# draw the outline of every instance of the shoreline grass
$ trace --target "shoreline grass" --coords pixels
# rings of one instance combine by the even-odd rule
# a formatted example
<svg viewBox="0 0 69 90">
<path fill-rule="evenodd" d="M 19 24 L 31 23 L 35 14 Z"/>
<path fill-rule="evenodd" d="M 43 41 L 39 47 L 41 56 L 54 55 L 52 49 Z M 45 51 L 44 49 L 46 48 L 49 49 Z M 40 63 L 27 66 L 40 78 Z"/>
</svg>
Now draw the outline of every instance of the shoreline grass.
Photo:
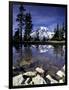
<svg viewBox="0 0 69 90">
<path fill-rule="evenodd" d="M 26 44 L 65 44 L 65 41 L 43 41 L 45 42 L 41 41 L 24 41 L 21 43 Z"/>
</svg>

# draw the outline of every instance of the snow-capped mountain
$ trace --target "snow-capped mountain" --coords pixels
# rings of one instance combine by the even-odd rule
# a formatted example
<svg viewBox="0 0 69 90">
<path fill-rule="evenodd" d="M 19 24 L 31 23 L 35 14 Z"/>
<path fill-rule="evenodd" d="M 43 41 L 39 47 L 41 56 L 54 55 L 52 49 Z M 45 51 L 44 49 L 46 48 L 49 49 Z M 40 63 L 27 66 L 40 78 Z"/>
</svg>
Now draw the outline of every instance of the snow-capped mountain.
<svg viewBox="0 0 69 90">
<path fill-rule="evenodd" d="M 37 32 L 39 36 L 39 39 L 41 40 L 45 37 L 47 39 L 51 39 L 53 37 L 54 33 L 55 32 L 48 31 L 50 30 L 46 27 L 40 27 L 39 29 L 35 31 L 30 34 L 32 38 L 38 37 L 37 36 Z"/>
</svg>

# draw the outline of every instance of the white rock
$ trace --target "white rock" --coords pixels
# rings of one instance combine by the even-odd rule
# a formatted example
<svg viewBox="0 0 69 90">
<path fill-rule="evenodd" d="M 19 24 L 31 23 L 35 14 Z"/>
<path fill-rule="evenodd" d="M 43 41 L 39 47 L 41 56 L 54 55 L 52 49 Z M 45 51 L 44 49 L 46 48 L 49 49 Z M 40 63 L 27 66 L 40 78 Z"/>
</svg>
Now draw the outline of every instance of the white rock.
<svg viewBox="0 0 69 90">
<path fill-rule="evenodd" d="M 58 83 L 64 83 L 62 79 L 58 81 L 60 82 Z"/>
<path fill-rule="evenodd" d="M 40 73 L 44 73 L 44 70 L 41 68 L 37 67 L 35 70 Z"/>
<path fill-rule="evenodd" d="M 59 70 L 56 74 L 61 77 L 65 76 L 65 73 L 60 70 Z"/>
<path fill-rule="evenodd" d="M 45 80 L 38 74 L 37 75 L 37 76 L 33 78 L 32 79 L 31 85 L 33 82 L 35 85 L 38 84 L 46 84 Z"/>
<path fill-rule="evenodd" d="M 20 83 L 24 80 L 21 73 L 20 75 L 13 77 L 13 86 L 17 86 L 22 84 Z"/>
<path fill-rule="evenodd" d="M 35 76 L 36 74 L 36 72 L 30 71 L 25 73 L 22 75 L 29 76 Z"/>
<path fill-rule="evenodd" d="M 64 64 L 63 69 L 65 72 L 65 66 Z"/>
<path fill-rule="evenodd" d="M 57 83 L 59 82 L 55 80 L 49 75 L 47 75 L 46 78 L 48 78 L 51 82 L 52 83 Z"/>
<path fill-rule="evenodd" d="M 13 69 L 15 69 L 14 65 L 12 68 Z"/>
<path fill-rule="evenodd" d="M 27 78 L 25 82 L 24 81 L 25 85 L 28 85 L 28 83 L 27 83 L 30 78 Z"/>
</svg>

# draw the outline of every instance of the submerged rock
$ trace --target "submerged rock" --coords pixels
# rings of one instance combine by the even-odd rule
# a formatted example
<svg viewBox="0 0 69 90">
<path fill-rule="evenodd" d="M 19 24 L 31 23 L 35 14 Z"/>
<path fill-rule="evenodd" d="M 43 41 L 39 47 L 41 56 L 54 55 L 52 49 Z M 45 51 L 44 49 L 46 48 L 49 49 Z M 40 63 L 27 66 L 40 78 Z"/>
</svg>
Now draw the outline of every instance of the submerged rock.
<svg viewBox="0 0 69 90">
<path fill-rule="evenodd" d="M 51 75 L 51 76 L 54 80 L 58 81 L 62 78 L 61 77 L 55 74 Z"/>
<path fill-rule="evenodd" d="M 58 83 L 58 81 L 54 79 L 49 75 L 48 75 L 45 77 L 49 79 L 51 83 Z"/>
<path fill-rule="evenodd" d="M 65 71 L 65 64 L 62 69 L 63 69 L 64 73 Z"/>
<path fill-rule="evenodd" d="M 44 78 L 47 84 L 50 84 L 51 82 L 48 78 Z"/>
<path fill-rule="evenodd" d="M 37 67 L 35 70 L 39 73 L 44 73 L 44 70 L 41 68 Z"/>
</svg>

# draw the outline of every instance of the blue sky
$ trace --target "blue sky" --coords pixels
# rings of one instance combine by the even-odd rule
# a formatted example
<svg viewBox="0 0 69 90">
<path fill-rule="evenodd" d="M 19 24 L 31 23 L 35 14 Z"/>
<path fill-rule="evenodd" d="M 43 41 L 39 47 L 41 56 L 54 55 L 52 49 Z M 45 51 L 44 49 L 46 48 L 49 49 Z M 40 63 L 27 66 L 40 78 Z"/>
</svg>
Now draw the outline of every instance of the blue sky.
<svg viewBox="0 0 69 90">
<path fill-rule="evenodd" d="M 56 26 L 56 24 L 58 24 L 63 25 L 61 24 L 65 23 L 65 8 L 61 7 L 46 6 L 39 6 L 35 5 L 37 6 L 31 5 L 26 5 L 25 3 L 24 7 L 26 10 L 26 12 L 30 12 L 32 17 L 33 29 L 33 31 L 37 29 L 38 27 L 43 26 L 48 27 L 50 31 L 53 31 Z M 15 28 L 17 28 L 17 26 L 16 17 L 19 11 L 19 5 L 15 5 L 14 3 L 13 8 L 13 32 L 15 32 Z"/>
</svg>

